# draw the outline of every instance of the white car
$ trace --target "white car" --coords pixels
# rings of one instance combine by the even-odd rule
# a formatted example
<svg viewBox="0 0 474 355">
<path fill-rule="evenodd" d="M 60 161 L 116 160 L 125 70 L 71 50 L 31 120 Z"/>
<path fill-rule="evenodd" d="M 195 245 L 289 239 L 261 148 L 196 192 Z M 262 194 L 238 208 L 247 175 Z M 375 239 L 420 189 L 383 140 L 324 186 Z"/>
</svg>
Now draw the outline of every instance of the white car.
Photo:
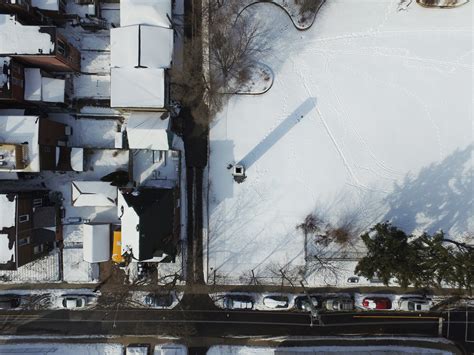
<svg viewBox="0 0 474 355">
<path fill-rule="evenodd" d="M 88 300 L 87 296 L 69 295 L 65 295 L 63 296 L 62 297 L 61 304 L 63 308 L 68 309 L 80 309 L 86 307 L 88 304 Z"/>
<path fill-rule="evenodd" d="M 401 298 L 399 302 L 399 306 L 400 310 L 408 311 L 412 311 L 416 312 L 421 311 L 428 311 L 431 309 L 432 305 L 432 301 L 427 299 L 414 298 L 410 299 L 405 299 Z"/>
<path fill-rule="evenodd" d="M 278 295 L 274 295 L 272 296 L 268 296 L 264 297 L 263 302 L 264 305 L 269 308 L 279 309 L 283 309 L 288 308 L 289 304 L 289 300 L 287 296 Z"/>
</svg>

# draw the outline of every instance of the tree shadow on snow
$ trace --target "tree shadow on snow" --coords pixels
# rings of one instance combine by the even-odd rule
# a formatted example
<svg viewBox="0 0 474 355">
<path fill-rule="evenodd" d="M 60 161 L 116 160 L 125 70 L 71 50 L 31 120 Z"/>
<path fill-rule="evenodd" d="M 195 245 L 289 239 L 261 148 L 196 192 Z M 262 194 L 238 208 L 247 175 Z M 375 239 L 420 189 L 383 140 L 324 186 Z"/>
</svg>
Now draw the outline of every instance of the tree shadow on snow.
<svg viewBox="0 0 474 355">
<path fill-rule="evenodd" d="M 457 150 L 442 161 L 424 168 L 420 172 L 415 178 L 407 176 L 401 185 L 396 185 L 393 192 L 386 200 L 389 206 L 389 210 L 384 219 L 389 220 L 395 225 L 403 229 L 408 233 L 412 233 L 417 229 L 421 229 L 429 233 L 433 233 L 441 229 L 446 232 L 456 233 L 471 232 L 468 220 L 474 216 L 473 202 L 472 165 L 471 157 L 473 145 L 461 150 Z"/>
</svg>

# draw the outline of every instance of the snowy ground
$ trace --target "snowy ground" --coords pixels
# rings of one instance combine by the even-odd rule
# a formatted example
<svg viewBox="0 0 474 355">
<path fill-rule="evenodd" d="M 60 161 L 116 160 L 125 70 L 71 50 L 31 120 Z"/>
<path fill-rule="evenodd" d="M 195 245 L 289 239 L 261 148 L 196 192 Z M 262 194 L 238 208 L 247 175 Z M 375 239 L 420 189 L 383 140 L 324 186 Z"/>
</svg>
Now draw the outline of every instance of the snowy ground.
<svg viewBox="0 0 474 355">
<path fill-rule="evenodd" d="M 9 270 L 0 270 L 0 280 L 3 282 L 15 283 L 44 282 L 60 282 L 60 273 L 59 250 L 53 250 L 50 254 L 44 257 L 20 267 L 16 270 L 13 271 Z"/>
<path fill-rule="evenodd" d="M 93 355 L 97 354 L 112 355 L 119 355 L 124 353 L 123 344 L 101 343 L 88 344 L 60 343 L 48 342 L 50 343 L 29 343 L 7 344 L 0 344 L 0 354 L 30 354 L 45 355 L 55 353 L 65 355 L 75 355 L 79 354 L 84 355 Z"/>
<path fill-rule="evenodd" d="M 208 275 L 211 282 L 213 274 L 226 283 L 241 283 L 252 270 L 260 276 L 287 266 L 304 266 L 303 235 L 295 228 L 310 212 L 316 212 L 335 226 L 354 216 L 359 228 L 366 228 L 376 222 L 388 219 L 409 232 L 445 230 L 452 238 L 463 239 L 465 233 L 474 230 L 472 207 L 472 3 L 455 9 L 445 10 L 423 8 L 414 3 L 405 11 L 398 11 L 398 0 L 359 2 L 339 0 L 326 3 L 312 28 L 303 32 L 297 31 L 283 11 L 266 3 L 250 6 L 270 28 L 272 51 L 264 58 L 275 74 L 274 86 L 262 96 L 234 96 L 213 123 L 210 134 Z M 247 180 L 242 184 L 235 184 L 226 165 L 240 161 L 247 169 Z M 305 275 L 310 285 L 325 284 L 317 274 Z"/>
</svg>

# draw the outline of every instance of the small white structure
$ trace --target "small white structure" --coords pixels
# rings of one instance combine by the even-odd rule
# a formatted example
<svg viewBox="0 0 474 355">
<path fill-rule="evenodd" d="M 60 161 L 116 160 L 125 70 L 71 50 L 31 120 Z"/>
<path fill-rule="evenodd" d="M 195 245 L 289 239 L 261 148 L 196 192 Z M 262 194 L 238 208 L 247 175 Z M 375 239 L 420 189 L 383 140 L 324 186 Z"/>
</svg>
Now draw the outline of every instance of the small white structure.
<svg viewBox="0 0 474 355">
<path fill-rule="evenodd" d="M 25 80 L 24 99 L 28 101 L 35 101 L 52 102 L 63 103 L 65 95 L 65 80 L 46 77 L 42 76 L 40 68 L 25 68 L 24 72 L 25 76 Z"/>
<path fill-rule="evenodd" d="M 129 26 L 111 29 L 111 66 L 129 68 L 136 67 L 159 68 L 170 68 L 172 59 L 173 49 L 173 30 L 168 28 L 144 25 Z"/>
<path fill-rule="evenodd" d="M 122 108 L 155 109 L 162 109 L 165 105 L 165 76 L 164 69 L 150 68 L 111 68 L 111 107 Z"/>
<path fill-rule="evenodd" d="M 60 9 L 60 0 L 31 0 L 31 5 L 38 8 L 42 10 L 55 11 L 59 11 Z"/>
<path fill-rule="evenodd" d="M 40 172 L 39 145 L 39 116 L 0 116 L 0 153 L 3 157 L 2 160 L 3 164 L 0 168 L 13 172 Z M 19 151 L 14 149 L 10 149 L 8 145 L 14 144 L 22 146 L 21 158 L 19 155 Z M 25 168 L 20 168 L 15 164 L 20 159 L 24 164 Z"/>
<path fill-rule="evenodd" d="M 108 182 L 96 181 L 74 181 L 71 183 L 72 205 L 76 207 L 90 206 L 93 207 L 106 207 L 115 206 L 117 199 L 117 187 L 113 186 Z"/>
<path fill-rule="evenodd" d="M 170 19 L 172 15 L 172 7 L 171 0 L 120 0 L 120 22 L 121 26 L 128 26 L 142 24 L 150 25 L 152 26 L 171 27 Z"/>
<path fill-rule="evenodd" d="M 81 172 L 84 170 L 84 149 L 82 148 L 71 148 L 71 167 L 74 171 Z"/>
<path fill-rule="evenodd" d="M 83 254 L 84 260 L 90 263 L 104 262 L 110 260 L 111 249 L 110 240 L 110 224 L 84 224 L 83 229 Z"/>
<path fill-rule="evenodd" d="M 130 149 L 169 150 L 169 145 L 168 130 L 170 122 L 169 115 L 163 119 L 161 113 L 139 112 L 134 112 L 130 114 L 126 130 Z"/>
</svg>

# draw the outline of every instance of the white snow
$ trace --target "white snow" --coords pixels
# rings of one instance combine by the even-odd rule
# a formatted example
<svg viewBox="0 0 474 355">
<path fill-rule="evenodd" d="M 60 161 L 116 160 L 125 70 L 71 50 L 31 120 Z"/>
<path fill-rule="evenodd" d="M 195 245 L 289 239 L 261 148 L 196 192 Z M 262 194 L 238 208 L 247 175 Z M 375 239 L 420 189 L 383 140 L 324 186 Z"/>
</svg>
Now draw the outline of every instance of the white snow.
<svg viewBox="0 0 474 355">
<path fill-rule="evenodd" d="M 72 205 L 78 207 L 88 206 L 97 207 L 107 207 L 116 205 L 117 195 L 117 186 L 111 186 L 109 182 L 95 181 L 74 181 L 71 183 L 72 195 Z"/>
<path fill-rule="evenodd" d="M 75 355 L 79 354 L 84 355 L 93 355 L 97 354 L 110 355 L 119 355 L 123 354 L 123 344 L 103 343 L 95 343 L 91 344 L 83 343 L 79 344 L 73 343 L 61 343 L 49 342 L 47 343 L 27 343 L 5 344 L 0 344 L 0 352 L 3 354 L 22 354 L 33 353 L 37 355 L 47 355 L 53 353 L 65 355 Z"/>
<path fill-rule="evenodd" d="M 1 282 L 14 283 L 24 283 L 47 282 L 59 282 L 59 259 L 58 250 L 53 250 L 50 254 L 20 267 L 16 270 L 0 270 L 0 277 L 6 280 Z"/>
<path fill-rule="evenodd" d="M 12 168 L 8 171 L 36 172 L 40 172 L 39 147 L 39 118 L 36 116 L 0 116 L 0 143 L 21 144 L 27 142 L 27 164 L 25 169 L 20 169 Z"/>
<path fill-rule="evenodd" d="M 84 224 L 83 229 L 84 234 L 83 237 L 83 254 L 84 260 L 90 263 L 94 263 L 108 261 L 110 258 L 111 247 L 110 242 L 110 224 Z"/>
<path fill-rule="evenodd" d="M 133 67 L 139 65 L 140 44 L 139 39 L 139 25 L 131 26 L 110 29 L 111 57 L 111 67 Z"/>
<path fill-rule="evenodd" d="M 168 16 L 171 17 L 172 15 L 171 0 L 120 0 L 120 24 L 122 27 L 126 26 L 144 24 L 153 26 L 170 27 L 171 25 Z"/>
<path fill-rule="evenodd" d="M 11 250 L 9 246 L 9 241 L 8 234 L 0 233 L 0 264 L 5 264 L 11 261 L 15 262 L 15 243 L 13 243 Z"/>
<path fill-rule="evenodd" d="M 97 263 L 91 263 L 84 261 L 82 248 L 64 248 L 63 251 L 63 278 L 65 282 L 74 283 L 80 283 L 97 282 L 99 278 L 99 267 Z"/>
<path fill-rule="evenodd" d="M 126 129 L 130 149 L 169 150 L 168 134 L 168 130 L 170 122 L 169 115 L 163 119 L 161 118 L 162 114 L 145 112 L 132 112 L 128 120 Z"/>
<path fill-rule="evenodd" d="M 24 86 L 25 84 L 24 91 L 24 99 L 31 101 L 41 101 L 42 97 L 41 92 L 41 70 L 38 68 L 24 68 Z"/>
<path fill-rule="evenodd" d="M 31 3 L 32 6 L 44 10 L 55 11 L 59 11 L 59 0 L 32 0 Z"/>
<path fill-rule="evenodd" d="M 225 345 L 211 346 L 206 355 L 246 355 L 290 353 L 321 353 L 329 355 L 334 354 L 348 354 L 348 353 L 356 355 L 371 354 L 378 354 L 389 353 L 393 355 L 404 354 L 430 354 L 445 355 L 452 354 L 452 352 L 429 348 L 420 347 L 402 346 L 391 345 L 391 346 L 376 345 L 366 346 L 351 345 L 302 347 L 279 347 L 277 348 L 263 347 L 237 346 Z"/>
<path fill-rule="evenodd" d="M 0 194 L 0 231 L 4 228 L 15 227 L 16 207 L 16 197 L 11 201 L 8 199 L 6 194 Z"/>
<path fill-rule="evenodd" d="M 43 77 L 39 68 L 24 68 L 25 82 L 24 99 L 30 101 L 59 102 L 64 102 L 65 90 L 65 80 L 46 77 Z"/>
<path fill-rule="evenodd" d="M 263 60 L 275 74 L 274 86 L 265 94 L 253 96 L 235 95 L 212 123 L 210 134 L 209 209 L 209 279 L 215 271 L 229 282 L 239 282 L 239 276 L 254 270 L 263 272 L 274 266 L 304 266 L 303 235 L 295 228 L 310 213 L 317 210 L 328 211 L 328 222 L 336 224 L 351 216 L 357 216 L 358 228 L 365 228 L 387 217 L 409 233 L 418 227 L 414 216 L 424 211 L 423 225 L 430 231 L 442 228 L 455 238 L 468 230 L 472 200 L 472 165 L 466 174 L 461 167 L 471 159 L 472 139 L 472 3 L 450 10 L 428 9 L 413 5 L 406 11 L 399 12 L 395 1 L 362 2 L 332 1 L 324 5 L 313 27 L 303 32 L 297 31 L 286 15 L 277 7 L 262 3 L 249 8 L 270 30 L 272 49 Z M 234 183 L 227 164 L 241 162 L 246 168 L 247 179 L 241 184 Z M 446 202 L 446 216 L 425 206 L 437 207 Z M 449 189 L 448 182 L 453 177 L 457 177 L 456 190 Z M 464 191 L 462 199 L 455 191 Z"/>
<path fill-rule="evenodd" d="M 111 107 L 119 107 L 156 109 L 163 108 L 165 103 L 165 75 L 163 69 L 151 68 L 111 68 Z"/>
<path fill-rule="evenodd" d="M 10 15 L 0 14 L 0 54 L 48 54 L 53 52 L 54 48 L 54 44 L 50 34 L 43 32 L 39 32 L 41 26 L 24 26 L 15 20 L 15 15 Z"/>
<path fill-rule="evenodd" d="M 138 229 L 140 219 L 138 215 L 133 208 L 128 205 L 122 194 L 119 191 L 118 198 L 118 207 L 117 212 L 121 222 L 121 227 L 122 239 L 121 243 L 122 249 L 122 255 L 131 251 L 136 259 L 140 259 L 139 252 L 140 251 L 139 244 L 139 237 L 140 237 Z"/>
</svg>

